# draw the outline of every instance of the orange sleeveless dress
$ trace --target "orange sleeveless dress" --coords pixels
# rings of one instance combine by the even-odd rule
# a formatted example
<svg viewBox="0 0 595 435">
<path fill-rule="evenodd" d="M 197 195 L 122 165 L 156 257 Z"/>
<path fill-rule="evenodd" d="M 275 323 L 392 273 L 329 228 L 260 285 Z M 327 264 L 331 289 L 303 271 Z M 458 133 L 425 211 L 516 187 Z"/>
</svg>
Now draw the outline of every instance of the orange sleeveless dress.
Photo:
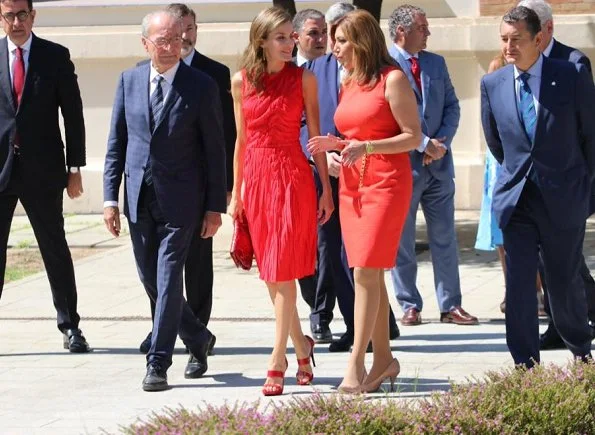
<svg viewBox="0 0 595 435">
<path fill-rule="evenodd" d="M 342 231 L 349 267 L 392 268 L 395 264 L 400 238 L 408 214 L 412 192 L 412 173 L 408 152 L 399 154 L 372 154 L 366 157 L 365 168 L 362 175 L 362 158 L 351 167 L 342 166 L 340 177 L 339 207 Z M 340 99 L 334 118 L 337 128 L 345 138 L 362 141 L 383 139 L 400 134 L 400 128 L 393 116 L 388 102 L 385 97 L 385 86 L 387 75 L 397 67 L 386 67 L 374 87 L 370 89 L 353 83 L 342 88 Z"/>
<path fill-rule="evenodd" d="M 303 69 L 288 62 L 279 73 L 264 76 L 264 91 L 256 94 L 243 73 L 242 107 L 246 129 L 246 144 L 243 176 L 244 180 L 243 192 L 244 210 L 250 232 L 261 279 L 268 282 L 288 281 L 314 274 L 317 248 L 317 198 L 312 170 L 300 146 L 299 138 L 302 115 L 304 108 L 302 85 Z"/>
</svg>

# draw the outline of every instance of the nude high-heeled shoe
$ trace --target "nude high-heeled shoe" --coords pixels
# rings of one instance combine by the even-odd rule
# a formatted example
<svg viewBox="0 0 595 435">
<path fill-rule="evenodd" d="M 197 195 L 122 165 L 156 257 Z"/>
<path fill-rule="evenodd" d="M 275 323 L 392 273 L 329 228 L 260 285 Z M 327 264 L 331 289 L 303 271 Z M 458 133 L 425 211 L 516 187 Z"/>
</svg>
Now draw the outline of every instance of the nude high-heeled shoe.
<svg viewBox="0 0 595 435">
<path fill-rule="evenodd" d="M 362 377 L 359 383 L 359 385 L 352 387 L 339 385 L 339 387 L 337 388 L 340 393 L 345 394 L 362 394 L 366 391 L 363 390 L 363 386 L 365 381 L 367 377 L 367 371 L 364 367 L 364 373 L 363 371 Z"/>
<path fill-rule="evenodd" d="M 396 378 L 400 372 L 400 365 L 397 359 L 395 357 L 379 377 L 363 385 L 362 386 L 362 390 L 367 393 L 374 392 L 379 390 L 384 380 L 388 378 L 390 379 L 391 388 L 390 391 L 394 393 L 394 382 Z"/>
</svg>

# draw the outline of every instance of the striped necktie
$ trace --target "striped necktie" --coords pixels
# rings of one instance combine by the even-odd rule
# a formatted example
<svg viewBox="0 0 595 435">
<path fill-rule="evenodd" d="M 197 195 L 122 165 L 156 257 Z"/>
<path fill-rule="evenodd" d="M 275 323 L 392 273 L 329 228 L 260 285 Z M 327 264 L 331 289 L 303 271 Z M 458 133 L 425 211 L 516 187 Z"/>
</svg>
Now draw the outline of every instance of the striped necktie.
<svg viewBox="0 0 595 435">
<path fill-rule="evenodd" d="M 163 91 L 161 83 L 164 79 L 159 75 L 155 78 L 156 82 L 156 86 L 150 98 L 150 128 L 153 134 L 157 125 L 158 125 L 163 107 Z M 143 175 L 143 179 L 147 186 L 152 186 L 152 178 L 151 159 L 149 154 L 145 170 Z"/>
<path fill-rule="evenodd" d="M 160 119 L 161 114 L 163 107 L 163 103 L 164 99 L 163 95 L 162 82 L 164 80 L 162 76 L 159 75 L 155 78 L 156 82 L 156 86 L 154 91 L 151 96 L 150 103 L 150 124 L 151 132 L 155 132 L 154 131 Z"/>
<path fill-rule="evenodd" d="M 529 86 L 528 81 L 530 74 L 525 72 L 525 73 L 520 74 L 519 106 L 519 110 L 525 131 L 531 143 L 534 143 L 536 121 L 537 119 L 533 96 L 531 89 Z"/>
</svg>

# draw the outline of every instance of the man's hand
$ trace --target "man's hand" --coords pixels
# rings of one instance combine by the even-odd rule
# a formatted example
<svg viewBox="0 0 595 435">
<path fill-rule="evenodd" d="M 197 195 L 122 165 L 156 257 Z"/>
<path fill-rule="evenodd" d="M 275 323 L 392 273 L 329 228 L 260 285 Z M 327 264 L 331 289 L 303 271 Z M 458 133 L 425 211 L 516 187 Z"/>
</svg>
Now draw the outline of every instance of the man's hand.
<svg viewBox="0 0 595 435">
<path fill-rule="evenodd" d="M 427 154 L 434 160 L 438 160 L 444 157 L 447 150 L 446 146 L 444 145 L 444 141 L 448 138 L 443 137 L 441 138 L 432 138 L 428 143 L 425 152 Z M 425 158 L 424 161 L 425 163 Z"/>
<path fill-rule="evenodd" d="M 219 228 L 222 224 L 221 214 L 216 212 L 206 211 L 202 224 L 201 233 L 201 238 L 205 239 L 213 237 L 217 232 Z"/>
<path fill-rule="evenodd" d="M 119 207 L 104 207 L 104 221 L 106 226 L 108 230 L 113 236 L 118 237 L 121 229 Z M 70 175 L 76 175 L 75 173 Z"/>
<path fill-rule="evenodd" d="M 70 199 L 74 199 L 80 197 L 83 192 L 82 176 L 80 171 L 76 173 L 69 173 L 68 175 L 67 190 L 67 194 Z"/>
<path fill-rule="evenodd" d="M 341 155 L 334 153 L 327 153 L 327 159 L 329 175 L 333 177 L 338 178 L 340 174 L 341 166 L 341 162 L 342 160 Z"/>
</svg>

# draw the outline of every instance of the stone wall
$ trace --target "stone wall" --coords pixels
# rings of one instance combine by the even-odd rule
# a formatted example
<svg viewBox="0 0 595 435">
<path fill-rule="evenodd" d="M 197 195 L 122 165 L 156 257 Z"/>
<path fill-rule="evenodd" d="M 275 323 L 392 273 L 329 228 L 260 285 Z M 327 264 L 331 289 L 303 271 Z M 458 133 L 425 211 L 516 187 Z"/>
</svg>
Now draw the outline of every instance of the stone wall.
<svg viewBox="0 0 595 435">
<path fill-rule="evenodd" d="M 547 0 L 552 6 L 554 14 L 595 14 L 595 0 Z M 518 2 L 517 0 L 480 0 L 480 13 L 482 16 L 501 15 L 510 8 L 515 6 Z"/>
</svg>

